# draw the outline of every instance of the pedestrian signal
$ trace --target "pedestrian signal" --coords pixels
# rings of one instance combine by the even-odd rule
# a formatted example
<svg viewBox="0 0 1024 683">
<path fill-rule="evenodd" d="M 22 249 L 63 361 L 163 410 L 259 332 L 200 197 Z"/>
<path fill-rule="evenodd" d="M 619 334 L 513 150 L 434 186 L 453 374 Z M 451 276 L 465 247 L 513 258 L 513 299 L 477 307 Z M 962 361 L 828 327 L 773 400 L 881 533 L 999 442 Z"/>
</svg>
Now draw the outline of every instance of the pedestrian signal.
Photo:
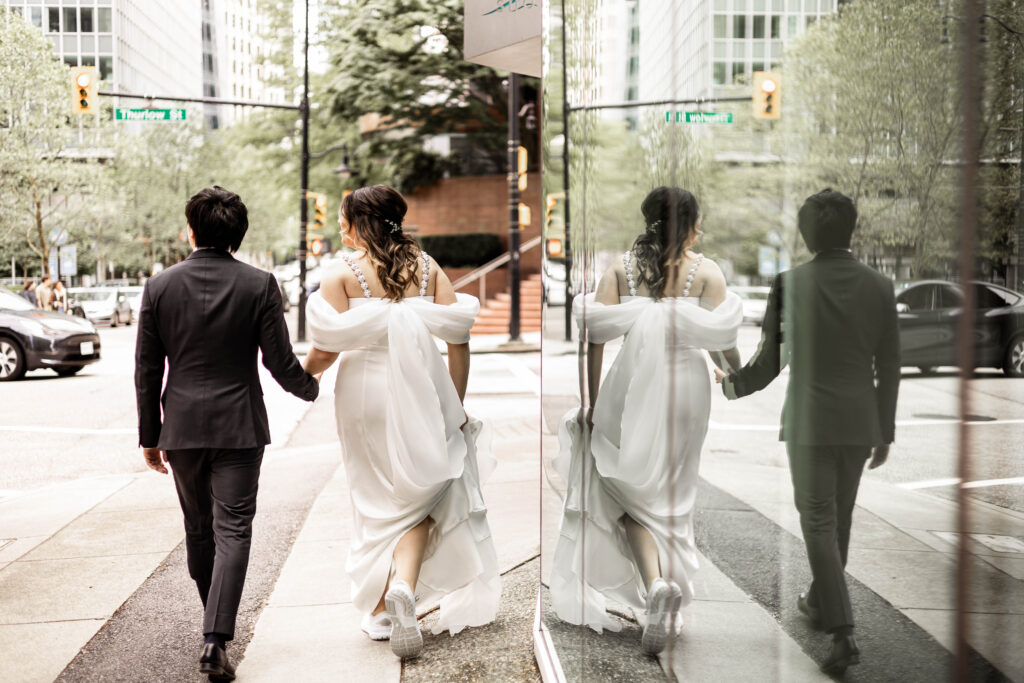
<svg viewBox="0 0 1024 683">
<path fill-rule="evenodd" d="M 770 120 L 779 120 L 781 112 L 781 81 L 779 75 L 771 72 L 756 71 L 753 75 L 753 115 L 755 119 Z"/>
<path fill-rule="evenodd" d="M 70 71 L 72 80 L 72 112 L 78 114 L 98 114 L 100 109 L 98 102 L 98 74 L 95 66 L 83 66 L 81 67 L 72 67 Z"/>
</svg>

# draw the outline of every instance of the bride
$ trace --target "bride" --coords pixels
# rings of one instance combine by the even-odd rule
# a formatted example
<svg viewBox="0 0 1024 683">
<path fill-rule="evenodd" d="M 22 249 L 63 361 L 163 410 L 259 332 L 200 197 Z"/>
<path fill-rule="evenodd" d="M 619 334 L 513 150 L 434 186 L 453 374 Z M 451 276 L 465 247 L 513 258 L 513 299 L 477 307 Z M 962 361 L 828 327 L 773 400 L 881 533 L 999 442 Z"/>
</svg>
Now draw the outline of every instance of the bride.
<svg viewBox="0 0 1024 683">
<path fill-rule="evenodd" d="M 552 604 L 562 621 L 619 631 L 619 624 L 606 613 L 606 598 L 633 608 L 643 629 L 642 648 L 653 655 L 663 650 L 670 633 L 681 627 L 678 611 L 693 598 L 692 577 L 697 568 L 693 520 L 700 454 L 710 415 L 710 377 L 703 350 L 711 351 L 716 364 L 741 365 L 735 345 L 743 310 L 738 295 L 727 291 L 724 275 L 715 263 L 692 250 L 700 236 L 701 217 L 696 197 L 681 188 L 660 187 L 650 192 L 640 207 L 647 229 L 601 279 L 596 293 L 576 298 L 574 312 L 589 343 L 587 368 L 590 407 L 586 414 L 573 412 L 563 418 L 556 467 L 568 485 L 551 581 Z M 601 377 L 605 343 L 627 335 L 603 383 Z"/>
<path fill-rule="evenodd" d="M 423 643 L 416 616 L 416 601 L 440 600 L 440 616 L 433 633 L 486 624 L 496 617 L 501 582 L 480 486 L 494 464 L 489 454 L 476 450 L 482 423 L 466 415 L 462 405 L 469 375 L 469 332 L 480 307 L 476 297 L 455 293 L 446 275 L 401 227 L 408 206 L 399 193 L 390 187 L 378 185 L 355 190 L 343 198 L 338 218 L 344 243 L 356 251 L 341 256 L 345 264 L 324 277 L 320 290 L 309 298 L 307 309 L 313 347 L 303 367 L 317 377 L 341 355 L 335 393 L 337 424 L 353 509 L 352 539 L 346 569 L 353 583 L 352 603 L 365 614 L 362 628 L 372 640 L 390 639 L 392 650 L 400 657 L 416 657 Z M 431 334 L 448 343 L 447 369 Z"/>
</svg>

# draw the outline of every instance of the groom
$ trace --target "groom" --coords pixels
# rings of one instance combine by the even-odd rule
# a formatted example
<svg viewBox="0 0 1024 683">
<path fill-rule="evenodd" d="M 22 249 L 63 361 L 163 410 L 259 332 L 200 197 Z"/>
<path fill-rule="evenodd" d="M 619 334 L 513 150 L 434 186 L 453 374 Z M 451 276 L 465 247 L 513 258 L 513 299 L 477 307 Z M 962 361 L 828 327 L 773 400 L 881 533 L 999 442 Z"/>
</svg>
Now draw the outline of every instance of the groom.
<svg viewBox="0 0 1024 683">
<path fill-rule="evenodd" d="M 239 196 L 217 186 L 200 191 L 188 201 L 185 211 L 193 253 L 184 261 L 149 279 L 142 295 L 137 336 L 135 377 L 139 422 L 139 440 L 147 466 L 165 475 L 170 464 L 185 520 L 187 562 L 205 609 L 204 627 L 205 641 L 200 660 L 200 672 L 215 680 L 234 680 L 234 669 L 225 652 L 225 641 L 231 641 L 248 563 L 259 475 L 264 448 L 271 440 L 257 367 L 258 352 L 262 350 L 262 362 L 284 389 L 309 402 L 318 396 L 319 383 L 302 369 L 291 348 L 279 288 L 273 275 L 235 260 L 231 254 L 238 249 L 248 228 L 247 210 Z M 161 397 L 166 362 L 168 379 Z"/>
<path fill-rule="evenodd" d="M 759 349 L 745 367 L 728 376 L 716 370 L 726 396 L 732 400 L 764 389 L 789 364 L 790 378 L 783 410 L 781 440 L 786 441 L 795 498 L 813 578 L 810 589 L 798 598 L 798 608 L 813 623 L 833 635 L 832 649 L 821 670 L 834 675 L 859 662 L 860 652 L 853 634 L 854 621 L 844 573 L 847 558 L 853 509 L 863 468 L 869 457 L 872 470 L 885 463 L 893 439 L 900 370 L 900 352 L 893 284 L 883 275 L 856 260 L 849 248 L 858 213 L 851 199 L 828 188 L 806 200 L 798 215 L 798 226 L 814 260 L 777 276 L 771 289 Z"/>
</svg>

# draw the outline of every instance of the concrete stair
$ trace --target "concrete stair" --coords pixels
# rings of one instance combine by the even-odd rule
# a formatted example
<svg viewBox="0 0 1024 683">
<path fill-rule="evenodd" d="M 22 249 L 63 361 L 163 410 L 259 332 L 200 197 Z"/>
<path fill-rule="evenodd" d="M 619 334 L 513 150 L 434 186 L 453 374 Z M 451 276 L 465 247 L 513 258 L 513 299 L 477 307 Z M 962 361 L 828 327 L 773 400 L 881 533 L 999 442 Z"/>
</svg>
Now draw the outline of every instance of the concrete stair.
<svg viewBox="0 0 1024 683">
<path fill-rule="evenodd" d="M 506 291 L 497 294 L 483 305 L 470 334 L 507 334 L 509 330 L 511 298 L 510 293 Z M 533 332 L 541 330 L 542 318 L 542 283 L 540 274 L 533 274 L 520 281 L 520 332 Z"/>
</svg>

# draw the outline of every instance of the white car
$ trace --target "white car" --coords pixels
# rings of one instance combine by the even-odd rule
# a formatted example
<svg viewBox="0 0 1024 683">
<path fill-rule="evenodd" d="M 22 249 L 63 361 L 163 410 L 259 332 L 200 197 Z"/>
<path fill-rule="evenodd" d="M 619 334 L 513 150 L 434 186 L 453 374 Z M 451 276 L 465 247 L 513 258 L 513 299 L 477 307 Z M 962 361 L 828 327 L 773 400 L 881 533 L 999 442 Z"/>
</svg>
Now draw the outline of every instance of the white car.
<svg viewBox="0 0 1024 683">
<path fill-rule="evenodd" d="M 133 317 L 137 319 L 139 312 L 139 307 L 141 302 L 141 298 L 144 288 L 143 286 L 127 286 L 119 288 L 121 291 L 127 298 Z"/>
<path fill-rule="evenodd" d="M 566 267 L 564 262 L 554 261 L 545 259 L 543 266 L 543 279 L 545 302 L 550 306 L 564 306 L 566 303 Z"/>
<path fill-rule="evenodd" d="M 761 325 L 764 321 L 770 287 L 744 286 L 730 287 L 730 290 L 736 293 L 742 300 L 744 322 L 748 322 Z"/>
<path fill-rule="evenodd" d="M 69 302 L 73 301 L 82 308 L 87 319 L 92 323 L 103 322 L 115 327 L 119 324 L 131 324 L 133 317 L 132 309 L 122 288 L 114 287 L 95 287 L 91 288 L 73 288 L 68 290 Z"/>
</svg>

